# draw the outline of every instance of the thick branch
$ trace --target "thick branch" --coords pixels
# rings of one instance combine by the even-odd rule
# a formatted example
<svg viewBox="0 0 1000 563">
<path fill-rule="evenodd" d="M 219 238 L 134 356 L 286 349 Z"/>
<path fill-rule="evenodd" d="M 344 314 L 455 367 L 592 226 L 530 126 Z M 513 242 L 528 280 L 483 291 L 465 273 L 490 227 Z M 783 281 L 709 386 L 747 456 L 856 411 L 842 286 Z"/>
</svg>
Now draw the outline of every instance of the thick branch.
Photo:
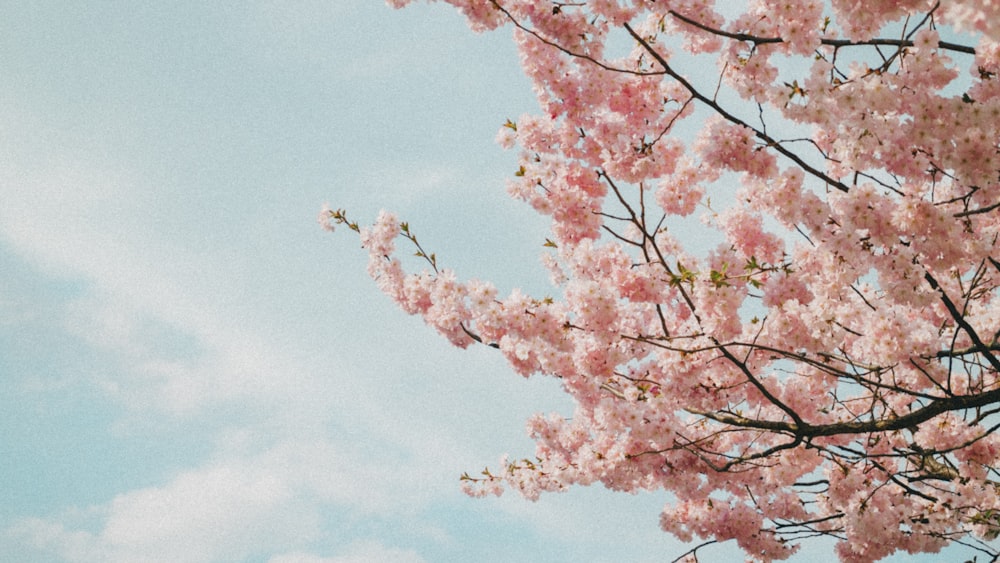
<svg viewBox="0 0 1000 563">
<path fill-rule="evenodd" d="M 1000 388 L 974 395 L 954 396 L 936 399 L 925 406 L 902 416 L 864 421 L 835 423 L 818 425 L 785 421 L 759 420 L 731 414 L 687 409 L 691 413 L 725 424 L 733 426 L 788 433 L 805 438 L 809 438 L 847 434 L 863 434 L 889 432 L 918 426 L 936 416 L 946 412 L 971 409 L 988 405 L 1000 401 Z"/>
<path fill-rule="evenodd" d="M 745 33 L 735 33 L 713 28 L 672 10 L 668 12 L 674 17 L 687 24 L 712 34 L 740 41 L 750 42 L 756 45 L 767 44 L 778 44 L 786 42 L 782 37 L 761 37 Z M 837 48 L 859 46 L 894 46 L 899 48 L 915 46 L 912 40 L 901 39 L 874 38 L 869 40 L 857 41 L 842 39 L 833 39 L 823 38 L 820 43 Z M 976 51 L 973 47 L 939 40 L 938 47 L 944 49 L 974 55 Z"/>
</svg>

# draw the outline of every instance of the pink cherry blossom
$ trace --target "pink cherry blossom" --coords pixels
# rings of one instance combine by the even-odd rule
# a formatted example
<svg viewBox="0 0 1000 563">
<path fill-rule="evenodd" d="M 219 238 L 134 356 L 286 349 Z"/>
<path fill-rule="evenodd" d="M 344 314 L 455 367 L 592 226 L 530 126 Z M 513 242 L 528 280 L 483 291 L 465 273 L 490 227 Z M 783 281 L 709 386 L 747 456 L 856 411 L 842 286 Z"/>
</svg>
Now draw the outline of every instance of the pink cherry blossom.
<svg viewBox="0 0 1000 563">
<path fill-rule="evenodd" d="M 441 0 L 459 9 L 477 32 L 510 26 L 542 112 L 502 122 L 496 141 L 506 149 L 520 148 L 519 168 L 506 184 L 509 194 L 550 220 L 550 232 L 539 234 L 555 297 L 533 297 L 517 289 L 502 297 L 490 282 L 461 280 L 422 246 L 409 226 L 385 211 L 366 229 L 348 221 L 345 212 L 324 207 L 318 219 L 324 229 L 342 223 L 359 232 L 372 278 L 405 312 L 418 315 L 456 346 L 491 345 L 520 376 L 554 376 L 577 405 L 572 416 L 538 415 L 527 421 L 536 451 L 461 479 L 470 495 L 499 494 L 508 486 L 530 499 L 578 485 L 600 484 L 615 491 L 662 490 L 673 495 L 660 516 L 661 527 L 682 540 L 731 541 L 757 562 L 788 558 L 810 537 L 830 536 L 840 561 L 871 562 L 899 552 L 935 553 L 954 540 L 974 544 L 989 557 L 998 557 L 992 540 L 1000 534 L 1000 426 L 1000 13 L 1000 2 L 911 0 L 753 0 L 739 4 L 710 0 L 538 2 L 533 0 Z M 681 221 L 701 208 L 711 247 Z"/>
</svg>

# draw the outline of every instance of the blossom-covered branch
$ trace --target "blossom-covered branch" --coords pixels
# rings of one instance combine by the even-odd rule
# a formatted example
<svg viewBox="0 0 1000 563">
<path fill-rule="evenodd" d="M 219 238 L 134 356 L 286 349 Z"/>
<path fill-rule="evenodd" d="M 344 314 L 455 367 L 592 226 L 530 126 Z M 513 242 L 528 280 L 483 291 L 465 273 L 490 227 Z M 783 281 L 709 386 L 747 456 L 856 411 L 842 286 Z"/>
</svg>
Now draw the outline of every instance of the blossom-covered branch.
<svg viewBox="0 0 1000 563">
<path fill-rule="evenodd" d="M 555 297 L 534 298 L 516 290 L 503 297 L 490 282 L 460 280 L 418 241 L 411 227 L 386 211 L 368 228 L 348 221 L 345 212 L 324 209 L 319 219 L 327 229 L 342 223 L 359 232 L 373 279 L 405 312 L 417 315 L 459 347 L 480 343 L 496 347 L 518 374 L 556 377 L 577 405 L 572 417 L 537 415 L 527 423 L 537 449 L 530 455 L 461 480 L 471 494 L 500 493 L 506 485 L 529 497 L 598 482 L 613 490 L 667 490 L 677 499 L 661 513 L 661 527 L 685 541 L 708 540 L 681 557 L 693 561 L 708 543 L 734 540 L 754 561 L 785 559 L 810 537 L 829 536 L 843 562 L 875 561 L 899 550 L 931 553 L 955 541 L 997 558 L 994 540 L 1000 532 L 1000 252 L 1000 5 L 972 1 L 749 0 L 735 14 L 732 2 L 666 0 L 542 2 L 531 0 L 445 0 L 463 12 L 477 31 L 510 25 L 542 112 L 504 121 L 497 139 L 506 148 L 521 147 L 519 167 L 507 183 L 510 194 L 551 219 L 551 233 L 539 234 Z M 395 245 L 405 242 L 426 269 L 410 273 Z M 681 219 L 703 209 L 702 232 Z M 721 241 L 707 252 L 698 242 Z"/>
</svg>

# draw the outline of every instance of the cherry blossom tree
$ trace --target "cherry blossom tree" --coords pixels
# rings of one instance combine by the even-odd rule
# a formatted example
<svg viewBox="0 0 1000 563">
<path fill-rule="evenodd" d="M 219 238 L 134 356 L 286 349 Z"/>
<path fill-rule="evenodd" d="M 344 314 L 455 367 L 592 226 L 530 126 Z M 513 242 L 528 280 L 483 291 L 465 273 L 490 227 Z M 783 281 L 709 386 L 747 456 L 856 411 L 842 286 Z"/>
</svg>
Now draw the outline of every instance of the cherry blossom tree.
<svg viewBox="0 0 1000 563">
<path fill-rule="evenodd" d="M 526 497 L 597 483 L 619 491 L 665 490 L 674 498 L 660 516 L 662 528 L 682 540 L 735 541 L 752 561 L 787 559 L 809 537 L 832 536 L 841 561 L 874 561 L 899 551 L 932 552 L 959 541 L 996 560 L 1000 527 L 1000 248 L 1000 3 L 993 0 L 745 0 L 445 0 L 464 13 L 474 31 L 510 26 L 543 112 L 504 123 L 498 138 L 503 147 L 520 147 L 520 166 L 508 181 L 509 193 L 552 220 L 542 259 L 551 272 L 554 296 L 502 295 L 489 282 L 460 280 L 421 245 L 409 225 L 384 211 L 371 227 L 361 228 L 342 210 L 323 208 L 319 221 L 328 230 L 342 224 L 359 232 L 372 278 L 406 313 L 417 314 L 457 346 L 488 345 L 498 349 L 518 374 L 557 377 L 576 405 L 572 417 L 537 415 L 527 423 L 537 446 L 535 454 L 462 479 L 473 496 L 514 488 Z M 675 225 L 697 211 L 722 243 L 708 252 L 696 252 Z M 396 243 L 425 260 L 424 270 L 406 273 Z"/>
</svg>

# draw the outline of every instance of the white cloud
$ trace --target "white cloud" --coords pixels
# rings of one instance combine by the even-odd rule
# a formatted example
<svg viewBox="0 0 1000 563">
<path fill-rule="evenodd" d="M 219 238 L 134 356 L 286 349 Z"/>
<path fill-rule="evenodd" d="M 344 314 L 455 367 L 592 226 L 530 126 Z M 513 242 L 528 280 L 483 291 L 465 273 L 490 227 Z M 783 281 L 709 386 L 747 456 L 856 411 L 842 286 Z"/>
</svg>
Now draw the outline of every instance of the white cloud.
<svg viewBox="0 0 1000 563">
<path fill-rule="evenodd" d="M 280 400 L 303 384 L 304 374 L 296 373 L 294 363 L 278 361 L 281 353 L 243 326 L 224 326 L 207 307 L 189 315 L 179 311 L 177 305 L 188 298 L 172 299 L 164 293 L 149 292 L 147 301 L 130 301 L 129 296 L 113 289 L 99 288 L 72 303 L 65 313 L 65 328 L 92 346 L 113 355 L 121 368 L 108 373 L 92 373 L 93 379 L 106 393 L 132 410 L 150 414 L 191 415 L 235 400 L 271 403 Z M 121 268 L 130 270 L 137 283 L 148 274 L 139 273 L 141 266 L 124 263 Z M 103 281 L 103 274 L 94 272 L 95 279 Z"/>
<path fill-rule="evenodd" d="M 336 445 L 328 440 L 287 438 L 260 450 L 260 438 L 248 435 L 253 429 L 239 428 L 226 433 L 218 443 L 216 457 L 198 468 L 182 470 L 163 484 L 121 493 L 105 504 L 88 508 L 86 520 L 75 512 L 43 518 L 23 518 L 5 531 L 8 537 L 67 561 L 85 563 L 130 563 L 153 562 L 194 563 L 243 560 L 248 557 L 287 552 L 279 561 L 308 557 L 296 550 L 323 541 L 341 542 L 352 534 L 352 522 L 370 517 L 403 519 L 409 531 L 430 542 L 448 543 L 448 534 L 420 516 L 434 490 L 423 489 L 421 462 L 408 461 L 404 466 L 385 462 L 383 454 Z M 385 548 L 362 541 L 331 561 L 421 561 L 415 552 Z M 343 522 L 329 516 L 330 508 L 352 515 Z"/>
<path fill-rule="evenodd" d="M 5 531 L 4 536 L 16 542 L 20 541 L 26 543 L 39 550 L 58 555 L 62 560 L 74 563 L 87 563 L 99 561 L 104 557 L 92 534 L 86 531 L 78 530 L 68 530 L 62 523 L 39 518 L 26 518 L 16 523 Z"/>
<path fill-rule="evenodd" d="M 190 155 L 186 142 L 210 149 L 211 139 L 169 138 L 171 124 L 165 123 L 163 140 L 141 147 L 123 146 L 149 133 L 123 121 L 106 124 L 106 132 L 66 126 L 40 109 L 33 117 L 30 100 L 18 100 L 0 114 L 0 240 L 44 273 L 83 282 L 66 310 L 62 301 L 45 313 L 58 316 L 69 333 L 101 354 L 100 369 L 81 376 L 129 411 L 112 433 L 127 427 L 131 439 L 162 426 L 190 431 L 197 453 L 180 452 L 162 472 L 141 477 L 142 487 L 110 493 L 81 517 L 62 513 L 15 521 L 6 534 L 73 562 L 224 561 L 283 552 L 271 562 L 420 561 L 418 553 L 390 545 L 414 537 L 440 545 L 475 540 L 448 536 L 448 510 L 463 500 L 458 491 L 457 475 L 492 460 L 510 443 L 524 445 L 522 419 L 558 392 L 509 375 L 501 362 L 482 361 L 488 351 L 449 354 L 441 340 L 413 319 L 404 319 L 363 280 L 365 293 L 349 274 L 321 264 L 332 256 L 328 236 L 320 242 L 276 236 L 299 227 L 322 236 L 312 222 L 315 208 L 297 217 L 261 204 L 260 199 L 286 197 L 241 184 L 245 143 L 223 152 L 201 155 L 196 163 L 177 162 L 192 178 L 169 176 L 171 155 Z M 350 181 L 363 187 L 354 191 L 371 208 L 373 198 L 438 216 L 443 210 L 417 205 L 430 196 L 463 201 L 467 207 L 491 207 L 464 191 L 476 179 L 467 162 L 427 165 L 421 156 L 418 164 L 357 163 Z M 362 522 L 400 522 L 399 537 L 357 542 L 343 551 L 315 547 L 349 542 L 339 511 Z M 304 13 L 284 13 L 280 24 L 292 32 L 268 47 L 275 58 L 298 56 L 301 30 L 326 32 Z M 479 238 L 491 229 L 467 224 L 455 251 L 509 270 L 511 261 L 482 258 Z M 302 294 L 320 301 L 313 318 L 286 320 L 301 311 Z M 29 315 L 9 296 L 0 288 L 0 311 Z M 363 255 L 345 257 L 345 269 L 363 271 Z M 67 385 L 34 386 L 35 391 L 54 394 L 73 389 Z M 315 3 L 329 17 L 343 12 L 339 5 Z M 272 23 L 267 10 L 251 23 L 265 27 Z M 518 223 L 505 222 L 492 229 L 518 231 Z M 333 318 L 334 304 L 353 315 Z M 187 123 L 181 133 L 206 130 Z M 399 118 L 386 114 L 387 124 L 395 126 Z M 337 133 L 350 142 L 356 132 Z M 399 158 L 387 150 L 376 158 Z M 100 122 L 96 112 L 84 127 Z M 303 271 L 315 278 L 295 281 Z M 32 515 L 31 506 L 12 509 Z M 543 518 L 561 518 L 549 509 Z"/>
<path fill-rule="evenodd" d="M 47 272 L 86 280 L 89 289 L 62 313 L 67 331 L 114 359 L 115 367 L 86 376 L 129 410 L 126 427 L 153 428 L 163 423 L 186 425 L 215 447 L 208 460 L 178 459 L 183 467 L 154 486 L 123 492 L 96 507 L 86 526 L 60 516 L 22 519 L 7 531 L 23 541 L 69 561 L 230 561 L 249 554 L 287 551 L 339 530 L 340 522 L 326 520 L 325 509 L 348 510 L 357 518 L 407 518 L 406 530 L 437 542 L 449 541 L 447 531 L 421 518 L 429 503 L 458 496 L 457 475 L 476 461 L 457 421 L 462 409 L 441 410 L 449 402 L 438 378 L 460 374 L 374 374 L 363 372 L 364 355 L 376 354 L 386 344 L 373 341 L 346 365 L 332 347 L 304 350 L 293 340 L 275 341 L 267 318 L 253 311 L 254 303 L 230 298 L 226 260 L 211 249 L 176 248 L 131 224 L 142 203 L 115 174 L 79 163 L 66 165 L 73 172 L 13 174 L 20 187 L 0 210 L 0 235 Z M 442 348 L 433 334 L 421 334 L 416 340 L 425 364 Z M 43 203 L 51 199 L 70 210 L 62 216 L 52 215 Z M 407 561 L 408 552 L 390 552 Z M 419 393 L 426 393 L 432 403 L 422 402 Z M 95 185 L 94 201 L 85 191 Z"/>
<path fill-rule="evenodd" d="M 361 541 L 353 543 L 341 556 L 325 557 L 299 552 L 275 556 L 269 559 L 267 563 L 369 563 L 373 562 L 386 563 L 421 563 L 426 561 L 413 551 L 387 547 L 375 541 Z"/>
<path fill-rule="evenodd" d="M 320 512 L 324 504 L 334 499 L 351 504 L 363 491 L 357 476 L 325 472 L 347 464 L 337 458 L 329 446 L 321 444 L 318 448 L 280 446 L 257 457 L 213 462 L 201 467 L 183 471 L 163 485 L 144 488 L 120 494 L 105 505 L 91 509 L 96 521 L 85 527 L 64 522 L 65 516 L 23 519 L 10 528 L 7 533 L 68 561 L 93 562 L 191 562 L 238 561 L 255 554 L 264 554 L 306 544 L 324 534 Z M 80 527 L 100 530 L 92 533 Z"/>
<path fill-rule="evenodd" d="M 165 486 L 138 490 L 116 497 L 108 506 L 109 516 L 99 537 L 100 542 L 114 561 L 212 561 L 239 560 L 261 549 L 310 539 L 318 533 L 319 523 L 315 513 L 298 505 L 287 481 L 280 476 L 247 467 L 219 465 L 186 472 Z"/>
</svg>

